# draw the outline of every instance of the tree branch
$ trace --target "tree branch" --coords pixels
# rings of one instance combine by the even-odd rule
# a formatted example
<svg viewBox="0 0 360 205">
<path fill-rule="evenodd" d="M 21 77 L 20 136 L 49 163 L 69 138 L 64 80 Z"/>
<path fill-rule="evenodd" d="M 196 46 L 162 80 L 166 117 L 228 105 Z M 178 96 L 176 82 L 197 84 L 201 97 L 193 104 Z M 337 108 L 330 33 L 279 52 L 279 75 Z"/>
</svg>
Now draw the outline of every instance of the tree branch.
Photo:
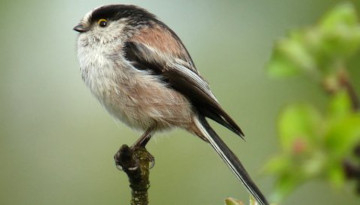
<svg viewBox="0 0 360 205">
<path fill-rule="evenodd" d="M 338 81 L 341 87 L 345 88 L 345 89 L 349 96 L 352 103 L 353 110 L 355 111 L 355 112 L 360 110 L 360 100 L 351 82 L 347 72 L 345 69 L 343 69 L 338 72 Z"/>
<path fill-rule="evenodd" d="M 337 78 L 339 85 L 345 89 L 349 96 L 352 104 L 353 111 L 355 112 L 359 112 L 360 110 L 360 100 L 351 82 L 348 74 L 346 70 L 347 69 L 341 69 L 338 73 Z M 343 168 L 347 179 L 350 180 L 354 180 L 357 182 L 356 189 L 357 194 L 360 194 L 360 165 L 346 158 L 343 162 Z M 360 159 L 360 144 L 357 144 L 354 149 L 354 156 Z"/>
<path fill-rule="evenodd" d="M 153 156 L 143 147 L 129 147 L 126 145 L 122 145 L 118 152 L 116 153 L 114 157 L 117 167 L 124 171 L 127 175 L 129 179 L 132 197 L 131 202 L 130 200 L 131 205 L 148 205 L 148 190 L 150 186 L 149 177 L 149 173 L 150 165 L 154 160 Z"/>
</svg>

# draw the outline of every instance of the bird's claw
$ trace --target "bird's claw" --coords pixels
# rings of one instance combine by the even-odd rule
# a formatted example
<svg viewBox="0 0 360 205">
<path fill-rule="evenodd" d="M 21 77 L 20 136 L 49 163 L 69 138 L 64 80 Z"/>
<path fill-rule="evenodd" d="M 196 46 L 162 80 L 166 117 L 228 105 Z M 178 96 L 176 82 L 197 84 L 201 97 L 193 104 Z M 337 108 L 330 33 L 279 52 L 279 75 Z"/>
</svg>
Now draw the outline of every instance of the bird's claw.
<svg viewBox="0 0 360 205">
<path fill-rule="evenodd" d="M 141 164 L 137 155 L 138 154 L 140 150 L 139 149 L 145 150 L 144 155 L 141 157 L 145 157 L 149 163 L 149 169 L 153 168 L 155 165 L 155 159 L 151 154 L 147 152 L 145 148 L 136 146 L 128 147 L 127 145 L 123 145 L 119 150 L 114 156 L 114 158 L 115 164 L 117 169 L 121 171 L 134 171 L 138 169 L 139 169 Z"/>
</svg>

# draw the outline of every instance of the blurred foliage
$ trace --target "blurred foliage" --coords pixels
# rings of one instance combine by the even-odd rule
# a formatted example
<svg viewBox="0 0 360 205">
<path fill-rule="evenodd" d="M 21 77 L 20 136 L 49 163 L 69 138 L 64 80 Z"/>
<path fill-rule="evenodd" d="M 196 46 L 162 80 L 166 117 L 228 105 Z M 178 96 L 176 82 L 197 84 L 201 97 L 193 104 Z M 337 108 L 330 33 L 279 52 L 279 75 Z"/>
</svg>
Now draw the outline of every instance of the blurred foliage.
<svg viewBox="0 0 360 205">
<path fill-rule="evenodd" d="M 274 50 L 272 58 L 268 65 L 269 75 L 279 77 L 286 77 L 295 75 L 305 73 L 313 77 L 321 78 L 325 75 L 330 74 L 341 65 L 358 50 L 360 43 L 360 27 L 354 7 L 350 4 L 345 4 L 338 7 L 326 14 L 320 22 L 316 26 L 303 30 L 296 30 L 291 32 L 287 38 L 278 42 Z"/>
<path fill-rule="evenodd" d="M 323 86 L 325 94 L 329 94 L 327 109 L 319 109 L 310 103 L 297 103 L 289 105 L 281 111 L 278 122 L 278 135 L 282 152 L 270 160 L 266 167 L 267 171 L 276 176 L 276 182 L 272 200 L 280 201 L 290 194 L 295 188 L 309 180 L 317 178 L 324 180 L 336 187 L 341 187 L 352 178 L 357 178 L 358 187 L 360 187 L 358 164 L 360 160 L 355 157 L 354 150 L 359 150 L 360 134 L 360 117 L 358 99 L 348 76 L 346 68 L 347 61 L 358 52 L 360 45 L 360 25 L 354 7 L 350 4 L 342 4 L 326 14 L 317 25 L 303 30 L 291 31 L 288 37 L 278 42 L 275 46 L 273 55 L 268 65 L 268 72 L 270 76 L 283 78 L 303 74 Z"/>
</svg>

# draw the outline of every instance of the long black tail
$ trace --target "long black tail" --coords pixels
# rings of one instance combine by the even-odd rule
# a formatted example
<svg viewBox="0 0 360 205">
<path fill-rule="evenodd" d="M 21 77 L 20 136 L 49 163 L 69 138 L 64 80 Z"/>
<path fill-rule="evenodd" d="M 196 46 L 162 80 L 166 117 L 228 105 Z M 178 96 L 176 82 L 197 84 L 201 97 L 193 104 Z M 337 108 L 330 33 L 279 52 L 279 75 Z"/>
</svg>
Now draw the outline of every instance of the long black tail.
<svg viewBox="0 0 360 205">
<path fill-rule="evenodd" d="M 201 131 L 204 136 L 210 143 L 215 150 L 229 167 L 240 181 L 244 184 L 247 189 L 254 197 L 260 205 L 269 205 L 266 199 L 259 189 L 252 180 L 247 172 L 239 160 L 236 156 L 222 140 L 217 134 L 210 126 L 209 124 L 203 116 L 199 116 L 198 121 L 195 120 L 198 127 Z"/>
</svg>

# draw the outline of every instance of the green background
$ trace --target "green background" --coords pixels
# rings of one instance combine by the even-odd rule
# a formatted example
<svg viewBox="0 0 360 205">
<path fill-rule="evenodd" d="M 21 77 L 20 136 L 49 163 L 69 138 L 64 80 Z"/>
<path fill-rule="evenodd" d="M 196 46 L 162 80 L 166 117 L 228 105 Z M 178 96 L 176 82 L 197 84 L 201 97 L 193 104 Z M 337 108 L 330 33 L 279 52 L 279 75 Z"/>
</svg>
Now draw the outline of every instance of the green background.
<svg viewBox="0 0 360 205">
<path fill-rule="evenodd" d="M 267 78 L 264 68 L 270 56 L 274 42 L 292 29 L 314 24 L 325 12 L 341 1 L 330 0 L 224 1 L 205 0 L 191 1 L 107 1 L 83 0 L 31 1 L 8 0 L 1 1 L 0 12 L 0 193 L 0 205 L 95 204 L 129 204 L 130 194 L 126 176 L 114 167 L 113 156 L 122 143 L 132 144 L 141 133 L 132 130 L 112 119 L 92 96 L 81 80 L 76 54 L 76 33 L 72 29 L 86 12 L 99 5 L 111 3 L 129 3 L 139 5 L 154 13 L 177 33 L 187 47 L 201 73 L 208 81 L 213 91 L 223 106 L 239 124 L 246 134 L 246 142 L 220 126 L 213 126 L 241 159 L 256 182 L 267 196 L 272 192 L 273 178 L 262 173 L 262 168 L 269 158 L 277 153 L 276 123 L 277 115 L 283 106 L 292 102 L 309 101 L 320 107 L 325 106 L 325 98 L 320 87 L 305 78 L 297 77 L 290 80 L 277 80 Z M 180 129 L 160 134 L 149 143 L 148 150 L 156 157 L 156 165 L 151 171 L 150 204 L 205 204 L 218 205 L 223 204 L 224 198 L 230 196 L 244 200 L 249 199 L 246 191 L 209 145 Z M 284 203 L 293 205 L 314 204 L 358 204 L 359 199 L 354 196 L 352 187 L 335 189 L 320 181 L 315 181 L 300 186 Z M 354 82 L 360 81 L 360 53 L 353 58 L 350 69 Z M 358 13 L 360 10 L 360 3 L 354 0 Z M 354 86 L 359 90 L 359 83 Z"/>
</svg>

